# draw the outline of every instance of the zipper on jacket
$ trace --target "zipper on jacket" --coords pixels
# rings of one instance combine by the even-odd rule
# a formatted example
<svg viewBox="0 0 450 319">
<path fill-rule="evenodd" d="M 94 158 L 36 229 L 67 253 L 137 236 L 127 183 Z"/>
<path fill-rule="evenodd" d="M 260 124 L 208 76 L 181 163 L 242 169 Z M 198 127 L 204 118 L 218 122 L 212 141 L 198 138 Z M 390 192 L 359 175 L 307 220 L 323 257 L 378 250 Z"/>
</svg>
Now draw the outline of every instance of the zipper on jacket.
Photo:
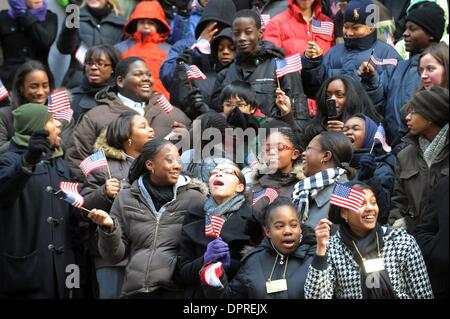
<svg viewBox="0 0 450 319">
<path fill-rule="evenodd" d="M 145 285 L 144 289 L 145 289 L 147 293 L 149 289 L 148 286 L 148 279 L 150 267 L 150 264 L 156 249 L 156 246 L 159 229 L 160 221 L 160 216 L 156 218 L 156 222 L 157 220 L 154 236 L 154 240 L 151 249 L 151 253 L 148 260 L 146 273 L 144 281 L 144 285 Z"/>
</svg>

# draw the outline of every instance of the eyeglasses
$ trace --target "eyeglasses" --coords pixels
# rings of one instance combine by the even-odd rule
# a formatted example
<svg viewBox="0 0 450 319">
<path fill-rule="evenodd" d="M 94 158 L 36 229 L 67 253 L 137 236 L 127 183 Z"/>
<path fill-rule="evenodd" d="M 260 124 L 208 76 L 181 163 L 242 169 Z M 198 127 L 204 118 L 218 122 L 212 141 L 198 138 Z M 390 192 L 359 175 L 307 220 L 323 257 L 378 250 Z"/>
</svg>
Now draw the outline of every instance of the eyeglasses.
<svg viewBox="0 0 450 319">
<path fill-rule="evenodd" d="M 95 65 L 99 68 L 102 68 L 113 65 L 110 62 L 109 64 L 102 61 L 94 61 L 90 60 L 83 63 L 87 66 L 93 67 L 91 66 Z"/>
<path fill-rule="evenodd" d="M 210 176 L 215 175 L 216 175 L 221 172 L 228 175 L 234 175 L 239 178 L 239 177 L 236 172 L 233 168 L 226 167 L 224 168 L 216 168 L 210 171 Z"/>
<path fill-rule="evenodd" d="M 271 151 L 271 150 L 275 150 L 276 151 L 281 152 L 285 150 L 295 150 L 295 148 L 288 145 L 281 143 L 276 144 L 278 145 L 267 145 L 265 146 L 265 150 L 267 153 Z"/>
</svg>

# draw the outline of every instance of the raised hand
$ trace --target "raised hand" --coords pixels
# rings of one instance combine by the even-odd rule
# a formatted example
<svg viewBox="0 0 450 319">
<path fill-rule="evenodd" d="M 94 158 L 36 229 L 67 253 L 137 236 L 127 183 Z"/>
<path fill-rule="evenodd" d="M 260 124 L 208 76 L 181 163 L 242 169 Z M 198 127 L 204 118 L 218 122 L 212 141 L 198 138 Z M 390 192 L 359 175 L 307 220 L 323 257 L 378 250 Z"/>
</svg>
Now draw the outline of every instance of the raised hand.
<svg viewBox="0 0 450 319">
<path fill-rule="evenodd" d="M 324 256 L 326 253 L 327 243 L 330 237 L 330 233 L 332 222 L 327 219 L 321 219 L 315 230 L 316 238 L 317 242 L 316 253 L 319 256 Z"/>
<path fill-rule="evenodd" d="M 35 165 L 40 162 L 43 153 L 50 153 L 51 149 L 50 140 L 48 139 L 49 133 L 47 130 L 41 129 L 43 130 L 38 130 L 33 133 L 30 138 L 28 148 L 24 155 L 25 162 L 31 165 Z"/>
<path fill-rule="evenodd" d="M 279 88 L 277 88 L 275 94 L 276 92 L 276 102 L 275 100 L 276 105 L 280 111 L 281 116 L 284 116 L 288 114 L 292 111 L 291 101 L 289 97 L 289 96 L 286 95 L 284 91 Z"/>
<path fill-rule="evenodd" d="M 105 185 L 107 195 L 110 199 L 114 199 L 116 197 L 120 190 L 120 182 L 119 180 L 115 178 L 111 178 L 111 179 L 106 180 Z"/>
<path fill-rule="evenodd" d="M 92 209 L 88 215 L 88 218 L 94 223 L 100 226 L 111 228 L 115 227 L 114 226 L 114 223 L 112 219 L 109 214 L 102 210 L 98 209 Z"/>
</svg>

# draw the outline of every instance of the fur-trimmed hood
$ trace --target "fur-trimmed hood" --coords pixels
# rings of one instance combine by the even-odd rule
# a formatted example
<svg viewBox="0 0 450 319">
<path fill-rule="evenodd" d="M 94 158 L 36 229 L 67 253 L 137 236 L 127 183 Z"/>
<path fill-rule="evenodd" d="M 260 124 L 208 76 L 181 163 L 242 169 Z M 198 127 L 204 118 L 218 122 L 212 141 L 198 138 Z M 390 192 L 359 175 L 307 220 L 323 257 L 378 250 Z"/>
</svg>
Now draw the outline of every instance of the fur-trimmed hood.
<svg viewBox="0 0 450 319">
<path fill-rule="evenodd" d="M 124 161 L 122 160 L 126 160 L 127 156 L 125 152 L 122 150 L 117 149 L 109 145 L 108 144 L 106 138 L 106 128 L 102 130 L 102 131 L 96 140 L 94 146 L 94 152 L 96 152 L 102 149 L 103 149 L 107 158 L 109 158 Z"/>
</svg>

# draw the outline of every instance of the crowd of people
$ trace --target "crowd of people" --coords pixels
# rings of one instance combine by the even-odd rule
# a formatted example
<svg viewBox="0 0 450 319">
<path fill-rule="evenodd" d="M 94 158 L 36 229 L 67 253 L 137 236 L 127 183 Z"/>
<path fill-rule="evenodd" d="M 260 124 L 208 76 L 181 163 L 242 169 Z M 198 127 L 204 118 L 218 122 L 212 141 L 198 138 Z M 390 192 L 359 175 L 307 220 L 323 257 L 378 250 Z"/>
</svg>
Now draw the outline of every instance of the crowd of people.
<svg viewBox="0 0 450 319">
<path fill-rule="evenodd" d="M 48 8 L 50 0 L 8 0 L 9 8 L 0 12 L 0 271 L 0 298 L 101 299 L 200 299 L 211 298 L 252 299 L 446 299 L 449 295 L 448 175 L 449 171 L 449 92 L 448 1 L 422 0 L 183 0 L 179 1 L 55 0 L 65 13 L 57 15 Z M 71 61 L 67 70 L 50 65 L 52 44 Z M 77 268 L 75 279 L 68 269 Z"/>
</svg>

